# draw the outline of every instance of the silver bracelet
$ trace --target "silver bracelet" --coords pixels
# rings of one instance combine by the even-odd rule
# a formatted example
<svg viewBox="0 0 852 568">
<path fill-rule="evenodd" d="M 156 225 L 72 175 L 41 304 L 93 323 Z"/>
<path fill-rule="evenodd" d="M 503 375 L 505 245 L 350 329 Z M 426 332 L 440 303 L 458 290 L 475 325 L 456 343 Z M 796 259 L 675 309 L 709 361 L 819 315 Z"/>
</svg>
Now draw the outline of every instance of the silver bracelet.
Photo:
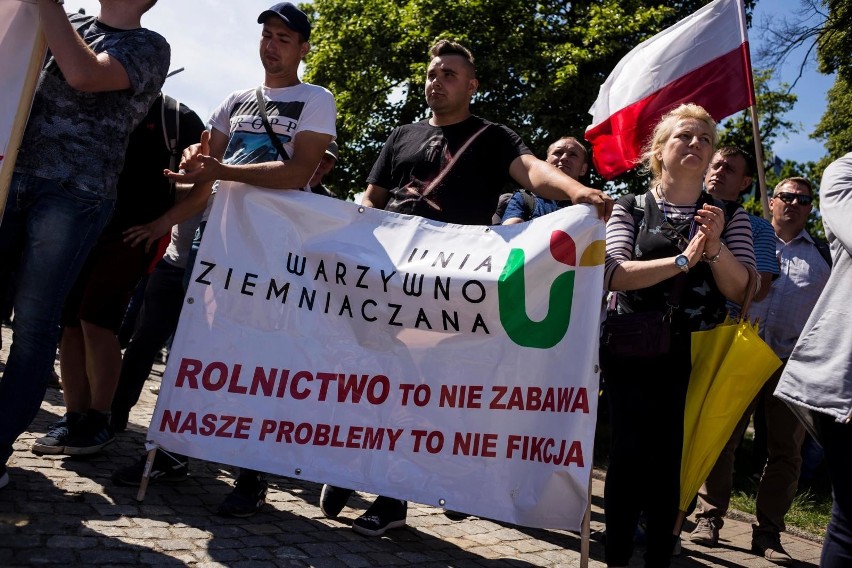
<svg viewBox="0 0 852 568">
<path fill-rule="evenodd" d="M 722 250 L 725 246 L 724 244 L 720 244 L 720 248 L 716 255 L 712 256 L 713 257 L 708 257 L 705 252 L 702 252 L 702 257 L 704 261 L 713 264 L 717 263 L 720 257 Z"/>
</svg>

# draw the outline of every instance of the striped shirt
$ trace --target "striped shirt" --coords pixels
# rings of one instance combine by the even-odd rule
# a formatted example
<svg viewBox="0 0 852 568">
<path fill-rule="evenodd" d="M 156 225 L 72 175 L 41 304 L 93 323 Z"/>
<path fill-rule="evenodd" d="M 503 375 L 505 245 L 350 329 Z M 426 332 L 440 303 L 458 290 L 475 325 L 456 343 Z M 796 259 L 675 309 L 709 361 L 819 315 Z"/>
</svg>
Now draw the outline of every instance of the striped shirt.
<svg viewBox="0 0 852 568">
<path fill-rule="evenodd" d="M 780 277 L 774 281 L 768 295 L 760 302 L 753 303 L 749 311 L 752 319 L 756 319 L 760 322 L 759 333 L 780 358 L 789 357 L 806 322 L 829 277 L 830 267 L 817 249 L 811 236 L 804 230 L 788 243 L 775 236 L 775 246 L 781 273 Z"/>
<path fill-rule="evenodd" d="M 605 280 L 608 290 L 614 270 L 623 262 L 632 260 L 636 227 L 632 213 L 621 205 L 616 204 L 606 227 L 606 243 Z M 755 268 L 755 259 L 752 241 L 751 223 L 745 210 L 738 208 L 721 235 L 721 239 L 738 261 Z M 675 205 L 655 196 L 656 204 L 674 224 L 689 222 L 695 215 L 695 205 Z M 653 192 L 645 194 L 651 197 Z"/>
<path fill-rule="evenodd" d="M 760 217 L 748 214 L 751 222 L 753 237 L 755 259 L 758 272 L 772 274 L 774 279 L 780 274 L 780 270 L 775 248 L 776 234 L 770 222 Z"/>
</svg>

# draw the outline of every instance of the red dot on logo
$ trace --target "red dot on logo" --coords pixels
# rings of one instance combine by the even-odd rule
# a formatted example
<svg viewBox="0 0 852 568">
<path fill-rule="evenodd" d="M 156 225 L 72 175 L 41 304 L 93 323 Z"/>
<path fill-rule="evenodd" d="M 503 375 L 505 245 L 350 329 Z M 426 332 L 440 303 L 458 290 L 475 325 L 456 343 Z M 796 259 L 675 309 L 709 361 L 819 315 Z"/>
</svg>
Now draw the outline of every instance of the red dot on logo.
<svg viewBox="0 0 852 568">
<path fill-rule="evenodd" d="M 550 242 L 550 250 L 552 255 L 556 260 L 569 266 L 576 266 L 576 246 L 571 236 L 564 232 L 558 230 L 552 232 Z"/>
</svg>

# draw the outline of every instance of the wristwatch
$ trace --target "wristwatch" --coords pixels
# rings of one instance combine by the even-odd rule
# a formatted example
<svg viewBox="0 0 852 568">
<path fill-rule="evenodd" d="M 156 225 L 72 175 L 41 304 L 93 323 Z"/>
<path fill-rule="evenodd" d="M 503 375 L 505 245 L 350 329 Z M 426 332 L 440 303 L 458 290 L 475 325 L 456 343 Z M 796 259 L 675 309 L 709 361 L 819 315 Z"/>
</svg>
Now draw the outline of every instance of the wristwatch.
<svg viewBox="0 0 852 568">
<path fill-rule="evenodd" d="M 683 272 L 689 272 L 689 260 L 687 256 L 681 254 L 675 257 L 675 265 Z"/>
</svg>

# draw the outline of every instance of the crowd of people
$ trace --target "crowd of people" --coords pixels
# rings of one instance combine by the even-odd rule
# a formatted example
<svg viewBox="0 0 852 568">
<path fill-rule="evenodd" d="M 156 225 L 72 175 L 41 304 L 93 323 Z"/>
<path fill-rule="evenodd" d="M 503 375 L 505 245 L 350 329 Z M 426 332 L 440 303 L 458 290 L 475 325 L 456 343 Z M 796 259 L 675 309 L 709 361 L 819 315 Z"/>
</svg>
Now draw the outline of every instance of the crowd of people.
<svg viewBox="0 0 852 568">
<path fill-rule="evenodd" d="M 667 566 L 679 540 L 676 527 L 686 393 L 691 371 L 691 333 L 715 327 L 748 298 L 750 282 L 760 281 L 750 314 L 761 320 L 761 335 L 783 363 L 749 406 L 698 495 L 696 526 L 689 538 L 708 547 L 717 545 L 730 499 L 733 455 L 756 407 L 761 406 L 768 456 L 760 478 L 752 546 L 754 553 L 783 566 L 794 562 L 779 540 L 795 492 L 806 430 L 822 445 L 833 485 L 834 506 L 824 545 L 823 566 L 852 566 L 852 510 L 850 452 L 852 433 L 852 334 L 845 328 L 850 264 L 851 153 L 829 167 L 820 185 L 821 210 L 830 248 L 805 230 L 816 193 L 805 177 L 784 178 L 774 189 L 769 204 L 770 222 L 746 213 L 737 199 L 753 185 L 753 159 L 740 148 L 717 146 L 717 123 L 700 105 L 683 104 L 667 112 L 656 125 L 641 160 L 651 179 L 646 192 L 617 199 L 581 183 L 589 169 L 589 152 L 578 139 L 565 135 L 552 143 L 541 161 L 512 129 L 472 114 L 470 104 L 478 86 L 474 56 L 464 45 L 442 39 L 432 46 L 425 81 L 426 119 L 393 129 L 367 179 L 362 205 L 460 225 L 519 224 L 572 204 L 591 204 L 606 223 L 605 285 L 613 316 L 636 313 L 651 330 L 641 343 L 620 341 L 615 330 L 601 341 L 600 361 L 606 388 L 612 435 L 605 490 L 607 565 L 628 566 L 640 517 L 646 522 L 646 566 Z M 102 452 L 125 428 L 159 350 L 176 329 L 182 301 L 219 181 L 234 181 L 272 189 L 310 191 L 333 198 L 322 182 L 338 160 L 335 98 L 327 89 L 300 81 L 297 71 L 310 46 L 311 25 L 306 15 L 290 2 L 277 3 L 256 18 L 261 30 L 259 54 L 264 70 L 262 87 L 234 91 L 212 114 L 207 130 L 194 112 L 160 93 L 170 61 L 166 39 L 140 26 L 142 16 L 157 0 L 102 0 L 99 16 L 66 15 L 56 0 L 37 0 L 50 55 L 39 82 L 0 227 L 3 278 L 14 286 L 13 341 L 0 384 L 0 490 L 10 482 L 6 466 L 15 439 L 29 427 L 43 399 L 58 345 L 66 414 L 32 445 L 34 453 L 80 455 Z M 264 473 L 243 469 L 218 513 L 239 517 L 252 515 L 263 506 L 268 488 Z M 407 502 L 381 495 L 353 523 L 353 530 L 372 537 L 406 524 Z M 149 472 L 152 481 L 177 481 L 187 478 L 188 458 L 162 449 Z M 140 286 L 141 307 L 123 356 L 117 333 L 135 287 Z M 319 502 L 324 515 L 335 518 L 345 506 L 352 491 L 325 485 Z M 145 458 L 112 476 L 119 485 L 139 485 L 145 468 Z"/>
</svg>

